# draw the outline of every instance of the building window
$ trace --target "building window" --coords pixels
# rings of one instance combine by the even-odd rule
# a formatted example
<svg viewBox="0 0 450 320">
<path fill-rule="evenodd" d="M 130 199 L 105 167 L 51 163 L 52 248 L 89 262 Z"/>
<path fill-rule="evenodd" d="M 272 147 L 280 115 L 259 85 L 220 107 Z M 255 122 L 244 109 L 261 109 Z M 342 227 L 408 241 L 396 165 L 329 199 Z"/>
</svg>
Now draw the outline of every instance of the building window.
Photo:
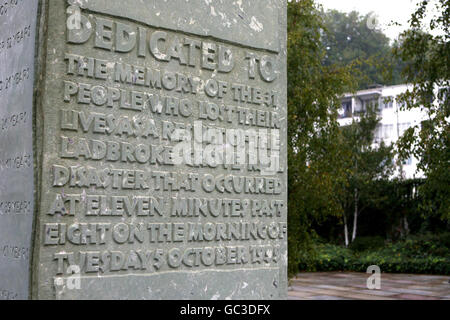
<svg viewBox="0 0 450 320">
<path fill-rule="evenodd" d="M 377 127 L 375 131 L 374 137 L 375 139 L 375 143 L 380 143 L 382 141 L 383 137 L 383 132 L 382 130 L 383 126 L 381 125 L 377 125 Z"/>
<path fill-rule="evenodd" d="M 346 102 L 342 102 L 340 111 L 338 109 L 339 118 L 344 118 L 351 117 L 352 115 L 352 102 L 350 101 L 344 101 Z"/>
<path fill-rule="evenodd" d="M 364 112 L 368 110 L 368 108 L 372 108 L 374 110 L 380 110 L 379 100 L 378 98 L 374 98 L 376 99 L 363 100 L 363 110 Z"/>
<path fill-rule="evenodd" d="M 409 157 L 409 158 L 403 161 L 403 165 L 412 165 L 412 157 Z"/>
<path fill-rule="evenodd" d="M 380 143 L 383 140 L 392 138 L 392 137 L 394 134 L 394 125 L 392 124 L 387 124 L 385 125 L 380 125 L 376 128 L 375 135 L 375 141 L 376 143 Z"/>
<path fill-rule="evenodd" d="M 389 97 L 383 97 L 382 100 L 382 106 L 384 109 L 393 108 L 393 100 L 394 100 L 392 96 L 387 96 Z"/>
<path fill-rule="evenodd" d="M 406 122 L 408 123 L 403 123 L 399 124 L 399 135 L 402 136 L 406 130 L 410 128 L 412 126 L 411 122 Z"/>
<path fill-rule="evenodd" d="M 383 126 L 385 127 L 384 136 L 385 139 L 388 139 L 392 137 L 394 132 L 393 131 L 394 127 L 393 124 L 391 124 Z"/>
<path fill-rule="evenodd" d="M 401 98 L 397 97 L 396 100 L 396 104 L 397 102 L 398 109 L 402 109 L 406 108 L 406 102 L 399 99 Z"/>
</svg>

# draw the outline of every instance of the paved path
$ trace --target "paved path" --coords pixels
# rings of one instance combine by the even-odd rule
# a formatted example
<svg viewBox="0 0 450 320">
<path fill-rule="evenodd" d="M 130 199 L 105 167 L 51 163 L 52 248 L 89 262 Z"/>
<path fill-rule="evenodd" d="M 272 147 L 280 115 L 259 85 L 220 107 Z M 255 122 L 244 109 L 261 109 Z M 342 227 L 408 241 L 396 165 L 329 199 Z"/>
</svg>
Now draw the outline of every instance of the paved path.
<svg viewBox="0 0 450 320">
<path fill-rule="evenodd" d="M 367 289 L 366 284 L 367 280 L 370 275 L 365 273 L 341 272 L 319 272 L 317 273 L 301 273 L 291 280 L 288 295 L 290 300 L 400 300 L 450 300 L 450 276 L 413 275 L 409 274 L 381 274 L 381 290 L 371 290 Z"/>
</svg>

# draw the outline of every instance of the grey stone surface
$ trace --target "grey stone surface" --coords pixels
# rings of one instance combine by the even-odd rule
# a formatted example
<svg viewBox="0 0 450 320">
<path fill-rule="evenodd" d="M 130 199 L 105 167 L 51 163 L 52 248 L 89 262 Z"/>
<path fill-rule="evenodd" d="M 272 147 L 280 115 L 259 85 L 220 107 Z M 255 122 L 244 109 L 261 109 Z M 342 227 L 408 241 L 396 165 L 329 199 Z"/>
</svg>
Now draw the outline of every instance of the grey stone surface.
<svg viewBox="0 0 450 320">
<path fill-rule="evenodd" d="M 150 0 L 137 2 L 133 0 L 74 0 L 73 2 L 91 11 L 106 14 L 117 17 L 123 17 L 152 26 L 203 36 L 209 36 L 223 41 L 227 41 L 260 49 L 265 49 L 277 52 L 281 49 L 280 40 L 283 36 L 284 30 L 280 30 L 279 23 L 284 21 L 282 12 L 284 4 L 281 0 L 183 0 L 179 1 L 163 0 Z"/>
<path fill-rule="evenodd" d="M 57 299 L 143 299 L 141 298 L 156 300 L 162 299 L 175 300 L 187 299 L 222 300 L 256 300 L 263 299 L 267 300 L 279 298 L 280 294 L 277 290 L 277 284 L 280 280 L 278 270 L 273 268 L 265 268 L 252 270 L 245 269 L 225 271 L 221 270 L 209 270 L 193 272 L 169 272 L 150 275 L 131 274 L 119 276 L 93 277 L 82 277 L 80 283 L 83 290 L 69 290 L 66 286 L 56 287 Z"/>
<path fill-rule="evenodd" d="M 287 282 L 286 39 L 286 4 L 284 0 L 254 1 L 213 1 L 187 0 L 167 1 L 39 0 L 34 115 L 34 146 L 30 145 L 31 120 L 28 124 L 28 149 L 34 151 L 35 209 L 32 196 L 33 164 L 26 170 L 27 176 L 17 176 L 19 195 L 30 194 L 30 222 L 34 210 L 33 243 L 25 268 L 31 263 L 31 297 L 35 299 L 283 299 L 287 297 Z M 21 226 L 20 232 L 28 241 L 32 232 L 29 224 Z M 270 156 L 274 171 L 263 164 L 265 156 Z M 177 162 L 177 151 L 184 150 L 184 160 Z M 17 140 L 9 140 L 9 144 L 20 145 Z M 14 109 L 12 102 L 8 100 L 8 108 Z M 245 138 L 236 146 L 242 133 Z M 33 45 L 28 52 L 34 54 Z"/>
<path fill-rule="evenodd" d="M 16 1 L 0 1 L 0 300 L 17 299 L 27 299 L 29 295 L 30 250 L 33 215 L 33 159 L 32 136 L 32 107 L 33 95 L 35 30 L 37 7 L 37 0 L 18 0 Z"/>
</svg>

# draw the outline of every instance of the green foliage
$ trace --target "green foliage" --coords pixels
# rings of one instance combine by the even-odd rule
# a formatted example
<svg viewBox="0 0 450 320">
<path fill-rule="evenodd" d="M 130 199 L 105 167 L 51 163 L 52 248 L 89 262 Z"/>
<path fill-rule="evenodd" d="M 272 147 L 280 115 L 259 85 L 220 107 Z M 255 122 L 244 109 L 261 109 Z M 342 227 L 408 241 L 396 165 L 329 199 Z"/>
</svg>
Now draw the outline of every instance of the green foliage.
<svg viewBox="0 0 450 320">
<path fill-rule="evenodd" d="M 338 143 L 339 133 L 337 122 L 337 110 L 340 106 L 339 97 L 344 93 L 345 89 L 353 86 L 353 79 L 350 69 L 342 66 L 325 66 L 323 62 L 326 52 L 321 39 L 324 27 L 322 16 L 312 0 L 288 3 L 288 58 L 287 62 L 288 76 L 288 165 L 289 169 L 288 190 L 288 222 L 289 270 L 290 274 L 296 272 L 301 256 L 311 252 L 314 233 L 311 229 L 312 222 L 323 221 L 328 217 L 342 214 L 342 208 L 339 201 L 341 185 L 345 183 L 345 177 L 341 167 L 335 163 L 340 157 L 341 150 Z"/>
<path fill-rule="evenodd" d="M 392 54 L 389 38 L 386 37 L 381 30 L 374 28 L 369 29 L 368 24 L 371 14 L 361 16 L 358 12 L 354 11 L 349 13 L 340 12 L 335 10 L 329 10 L 321 14 L 323 14 L 327 31 L 324 35 L 323 39 L 327 52 L 324 63 L 327 65 L 335 65 L 351 66 L 353 70 L 353 74 L 358 78 L 358 88 L 364 89 L 373 84 L 382 84 L 386 85 L 397 84 L 404 82 L 399 71 L 403 65 L 400 59 L 394 57 Z"/>
<path fill-rule="evenodd" d="M 449 232 L 441 234 L 431 234 L 419 235 L 411 236 L 404 240 L 396 243 L 389 247 L 385 249 L 388 254 L 391 250 L 395 253 L 400 253 L 400 256 L 403 257 L 413 259 L 421 259 L 430 256 L 445 257 L 450 258 L 450 234 Z"/>
<path fill-rule="evenodd" d="M 315 246 L 316 256 L 308 259 L 312 260 L 309 264 L 305 264 L 303 260 L 299 262 L 299 269 L 303 271 L 340 271 L 349 270 L 349 266 L 354 264 L 355 260 L 352 251 L 341 246 L 334 245 L 330 244 L 321 244 Z"/>
<path fill-rule="evenodd" d="M 449 90 L 448 2 L 440 1 L 446 9 L 441 18 L 435 18 L 433 27 L 444 26 L 444 36 L 431 36 L 414 29 L 421 24 L 424 12 L 417 11 L 412 20 L 413 30 L 406 32 L 402 40 L 396 44 L 395 56 L 390 55 L 389 41 L 380 31 L 367 29 L 367 17 L 361 17 L 357 13 L 345 14 L 334 12 L 323 13 L 313 0 L 303 0 L 288 3 L 288 155 L 289 176 L 288 183 L 288 218 L 289 274 L 295 273 L 299 264 L 304 269 L 328 269 L 323 265 L 332 264 L 360 270 L 369 262 L 379 264 L 383 270 L 409 270 L 413 272 L 447 272 L 441 256 L 403 257 L 378 249 L 371 253 L 367 250 L 374 241 L 356 238 L 352 251 L 340 250 L 337 259 L 319 259 L 322 251 L 317 252 L 313 242 L 319 227 L 332 221 L 341 228 L 337 223 L 350 223 L 350 217 L 359 215 L 371 223 L 374 219 L 369 214 L 382 216 L 383 237 L 402 240 L 408 233 L 408 220 L 415 229 L 430 230 L 425 224 L 433 225 L 433 216 L 450 217 L 450 180 L 448 166 L 450 162 L 448 147 L 450 139 L 449 121 L 450 107 L 448 102 Z M 421 160 L 419 166 L 427 176 L 427 181 L 391 181 L 393 149 L 382 144 L 379 148 L 372 148 L 373 133 L 378 121 L 375 110 L 370 109 L 348 128 L 340 129 L 336 120 L 342 94 L 378 82 L 386 84 L 384 71 L 392 71 L 395 76 L 399 67 L 405 67 L 404 78 L 414 84 L 414 90 L 404 96 L 405 101 L 409 100 L 408 108 L 423 106 L 429 110 L 429 122 L 407 132 L 399 147 L 402 158 L 408 158 L 411 152 Z M 329 257 L 337 247 L 327 247 Z M 436 86 L 445 87 L 438 93 L 433 91 Z M 421 7 L 426 6 L 429 1 L 423 1 Z M 425 220 L 424 227 L 416 226 Z M 322 261 L 322 267 L 318 267 L 317 261 Z M 422 212 L 423 218 L 416 219 Z M 374 235 L 370 229 L 367 235 Z M 408 61 L 404 65 L 398 61 Z M 339 233 L 335 238 L 343 238 Z"/>
<path fill-rule="evenodd" d="M 383 182 L 388 180 L 393 171 L 393 148 L 382 143 L 378 146 L 373 146 L 374 132 L 379 121 L 376 110 L 377 106 L 372 107 L 368 107 L 366 111 L 360 115 L 358 120 L 353 120 L 351 125 L 341 128 L 342 137 L 340 141 L 341 156 L 339 164 L 345 173 L 346 184 L 343 187 L 344 191 L 340 199 L 343 210 L 344 225 L 347 225 L 351 215 L 357 220 L 357 216 L 361 213 L 369 206 L 375 207 L 387 199 L 387 194 L 383 193 L 381 187 Z M 352 239 L 357 235 L 357 222 L 353 227 Z"/>
<path fill-rule="evenodd" d="M 420 186 L 419 192 L 423 195 L 421 208 L 425 215 L 439 216 L 444 220 L 450 221 L 450 150 L 450 105 L 449 101 L 450 93 L 450 2 L 446 0 L 421 1 L 410 21 L 411 29 L 403 33 L 395 49 L 396 56 L 408 62 L 403 72 L 408 82 L 412 84 L 412 88 L 399 98 L 405 103 L 407 109 L 420 108 L 426 111 L 428 120 L 406 131 L 399 143 L 399 151 L 402 158 L 406 159 L 412 154 L 419 159 L 418 169 L 423 171 L 427 178 L 424 184 Z M 428 25 L 424 22 L 428 10 L 432 3 L 437 4 L 439 14 L 433 16 Z M 427 28 L 432 34 L 423 31 Z"/>
<path fill-rule="evenodd" d="M 358 73 L 368 71 L 360 67 L 364 64 L 375 66 L 376 52 L 381 50 L 386 53 L 389 48 L 388 39 L 378 31 L 368 30 L 364 19 L 356 17 L 358 27 L 366 33 L 352 34 L 353 40 L 349 47 L 347 61 L 333 54 L 340 51 L 340 40 L 332 45 L 333 37 L 342 37 L 344 31 L 338 30 L 348 17 L 334 13 L 337 18 L 341 17 L 344 21 L 337 21 L 338 27 L 331 25 L 329 19 L 312 0 L 288 3 L 288 59 L 287 63 L 288 75 L 288 165 L 289 169 L 288 192 L 288 223 L 289 269 L 290 275 L 297 271 L 298 260 L 308 264 L 314 254 L 312 240 L 315 236 L 314 226 L 333 219 L 349 215 L 356 202 L 360 205 L 358 213 L 364 210 L 365 204 L 376 205 L 386 198 L 376 183 L 387 178 L 392 167 L 392 148 L 382 145 L 378 148 L 372 148 L 373 133 L 378 122 L 376 111 L 369 108 L 366 113 L 361 115 L 360 120 L 343 130 L 337 125 L 337 111 L 341 106 L 340 98 L 344 92 L 356 90 L 361 83 Z M 361 60 L 357 58 L 357 52 L 363 49 L 368 51 Z M 372 43 L 373 47 L 367 48 L 366 40 Z M 370 39 L 357 39 L 366 36 Z M 354 196 L 355 189 L 359 193 Z"/>
<path fill-rule="evenodd" d="M 359 237 L 374 236 L 378 236 L 391 241 L 396 241 L 404 238 L 409 234 L 435 233 L 440 234 L 450 231 L 450 222 L 445 223 L 437 217 L 431 216 L 423 216 L 423 210 L 421 210 L 422 196 L 419 192 L 420 186 L 424 183 L 424 179 L 410 179 L 406 180 L 396 179 L 378 181 L 374 185 L 374 194 L 372 198 L 365 197 L 361 199 L 360 206 L 365 208 L 363 212 L 358 218 L 358 236 L 354 242 L 359 242 Z M 319 236 L 328 242 L 340 245 L 344 245 L 343 238 L 343 227 L 338 217 L 333 217 L 320 224 L 314 224 L 313 228 Z M 407 225 L 404 224 L 406 219 Z"/>
<path fill-rule="evenodd" d="M 379 236 L 368 236 L 364 237 L 359 237 L 355 239 L 349 247 L 352 251 L 359 252 L 365 251 L 371 249 L 377 249 L 382 247 L 385 245 L 385 241 L 383 237 Z"/>
<path fill-rule="evenodd" d="M 348 271 L 365 272 L 370 265 L 377 265 L 381 268 L 382 272 L 393 273 L 414 273 L 450 275 L 450 233 L 445 233 L 439 235 L 431 234 L 409 237 L 405 240 L 394 243 L 386 243 L 377 249 L 369 248 L 363 251 L 352 249 L 347 249 L 340 246 L 328 244 L 320 244 L 316 245 L 317 252 L 308 265 L 301 263 L 299 266 L 301 270 L 316 271 Z"/>
</svg>

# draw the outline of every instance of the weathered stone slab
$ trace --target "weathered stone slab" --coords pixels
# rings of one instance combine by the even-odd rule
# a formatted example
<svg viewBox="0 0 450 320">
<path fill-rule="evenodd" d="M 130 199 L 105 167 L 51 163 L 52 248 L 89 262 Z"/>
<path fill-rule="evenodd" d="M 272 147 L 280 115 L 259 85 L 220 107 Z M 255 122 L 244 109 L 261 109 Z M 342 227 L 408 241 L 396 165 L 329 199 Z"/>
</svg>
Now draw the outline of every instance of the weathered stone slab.
<svg viewBox="0 0 450 320">
<path fill-rule="evenodd" d="M 73 2 L 91 11 L 128 19 L 155 27 L 193 34 L 206 37 L 213 37 L 219 40 L 240 44 L 255 48 L 270 50 L 276 52 L 280 51 L 280 39 L 285 31 L 280 28 L 280 23 L 283 23 L 283 13 L 284 3 L 277 0 L 231 0 L 202 0 L 168 1 L 152 0 L 135 2 L 135 0 L 74 0 Z"/>
<path fill-rule="evenodd" d="M 6 143 L 17 146 L 26 145 L 32 157 L 23 176 L 12 174 L 20 187 L 13 194 L 0 189 L 8 198 L 29 195 L 29 222 L 35 216 L 32 247 L 24 264 L 25 273 L 31 262 L 31 297 L 37 299 L 284 299 L 287 294 L 287 273 L 286 62 L 286 2 L 281 0 L 257 1 L 210 1 L 190 0 L 166 1 L 40 0 L 38 13 L 38 46 L 25 51 L 36 55 L 35 103 L 24 142 L 10 138 Z M 31 224 L 20 226 L 25 238 L 30 239 Z M 33 75 L 30 74 L 29 90 L 33 90 Z M 33 201 L 33 174 L 36 182 L 35 197 Z M 8 108 L 17 109 L 9 99 Z M 26 21 L 34 24 L 36 10 L 34 16 Z M 34 143 L 30 137 L 34 123 Z"/>
<path fill-rule="evenodd" d="M 0 299 L 27 299 L 29 295 L 30 250 L 33 215 L 33 159 L 32 136 L 32 120 L 35 38 L 35 32 L 37 8 L 37 1 L 27 1 L 23 0 L 7 1 L 1 0 L 0 5 Z"/>
<path fill-rule="evenodd" d="M 193 299 L 218 300 L 252 299 L 252 300 L 280 298 L 280 294 L 274 290 L 280 282 L 278 276 L 279 270 L 275 268 L 258 268 L 253 270 L 244 268 L 240 270 L 209 270 L 193 272 L 163 272 L 156 274 L 130 274 L 122 276 L 90 277 L 82 277 L 80 285 L 84 290 L 71 290 L 64 286 L 58 287 L 56 291 L 57 299 L 140 299 L 144 298 L 155 300 L 163 299 L 168 300 Z M 107 296 L 103 292 L 108 292 Z"/>
</svg>

